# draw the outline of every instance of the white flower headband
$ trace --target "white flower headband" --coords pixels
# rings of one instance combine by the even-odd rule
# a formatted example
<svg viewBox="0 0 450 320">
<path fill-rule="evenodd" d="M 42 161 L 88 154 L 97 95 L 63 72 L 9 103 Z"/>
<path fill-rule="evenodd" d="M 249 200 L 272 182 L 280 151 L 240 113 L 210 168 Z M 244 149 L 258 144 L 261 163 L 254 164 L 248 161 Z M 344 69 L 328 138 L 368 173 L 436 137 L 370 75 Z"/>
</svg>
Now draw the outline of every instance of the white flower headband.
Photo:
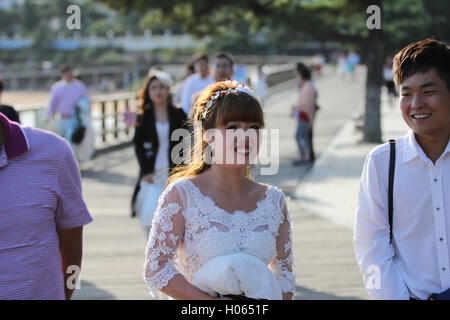
<svg viewBox="0 0 450 320">
<path fill-rule="evenodd" d="M 257 98 L 254 92 L 247 86 L 243 84 L 238 84 L 237 86 L 233 88 L 229 88 L 225 90 L 216 91 L 212 93 L 210 98 L 206 105 L 205 109 L 202 113 L 202 118 L 205 119 L 208 111 L 211 107 L 213 103 L 213 101 L 218 99 L 221 95 L 221 94 L 231 92 L 235 93 L 239 92 L 243 92 L 257 99 Z M 238 82 L 234 81 L 231 83 L 235 84 Z"/>
<path fill-rule="evenodd" d="M 157 78 L 160 82 L 169 87 L 173 84 L 172 80 L 169 74 L 166 72 L 159 70 L 154 69 L 150 69 L 148 73 L 148 76 Z"/>
</svg>

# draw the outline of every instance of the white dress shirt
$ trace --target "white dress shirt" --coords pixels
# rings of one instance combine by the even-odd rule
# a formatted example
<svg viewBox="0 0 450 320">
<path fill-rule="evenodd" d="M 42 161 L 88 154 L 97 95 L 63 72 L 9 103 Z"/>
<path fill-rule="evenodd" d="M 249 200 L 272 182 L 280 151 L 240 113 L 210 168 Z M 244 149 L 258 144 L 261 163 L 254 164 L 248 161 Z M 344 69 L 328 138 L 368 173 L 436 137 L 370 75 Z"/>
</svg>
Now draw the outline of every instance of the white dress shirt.
<svg viewBox="0 0 450 320">
<path fill-rule="evenodd" d="M 206 78 L 202 78 L 199 74 L 194 74 L 187 78 L 184 87 L 182 95 L 182 101 L 181 106 L 186 115 L 189 116 L 189 112 L 192 105 L 194 101 L 193 100 L 195 94 L 195 97 L 198 93 L 214 82 L 213 78 L 209 74 Z"/>
<path fill-rule="evenodd" d="M 396 141 L 396 161 L 393 196 L 393 243 L 389 244 L 388 195 L 389 158 L 390 153 L 389 143 L 376 148 L 367 156 L 362 175 L 354 229 L 354 248 L 356 257 L 364 277 L 365 286 L 371 299 L 405 299 L 414 298 L 427 299 L 431 293 L 439 293 L 450 288 L 450 263 L 449 259 L 450 237 L 450 142 L 435 164 L 428 158 L 418 144 L 412 131 L 408 135 Z"/>
</svg>

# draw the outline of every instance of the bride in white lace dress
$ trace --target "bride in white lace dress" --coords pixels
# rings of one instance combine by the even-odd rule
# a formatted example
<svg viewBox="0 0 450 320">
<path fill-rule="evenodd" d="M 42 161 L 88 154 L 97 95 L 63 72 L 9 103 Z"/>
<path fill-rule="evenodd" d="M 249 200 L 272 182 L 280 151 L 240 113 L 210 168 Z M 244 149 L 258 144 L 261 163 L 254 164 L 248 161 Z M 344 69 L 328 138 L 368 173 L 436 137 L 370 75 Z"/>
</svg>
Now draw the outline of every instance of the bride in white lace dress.
<svg viewBox="0 0 450 320">
<path fill-rule="evenodd" d="M 227 299 L 212 296 L 193 285 L 195 273 L 208 261 L 219 256 L 241 253 L 255 257 L 267 265 L 279 284 L 283 299 L 293 299 L 295 291 L 295 274 L 291 230 L 291 224 L 284 194 L 280 189 L 255 182 L 249 175 L 249 169 L 259 148 L 259 134 L 256 141 L 250 139 L 228 138 L 225 133 L 241 129 L 246 132 L 250 129 L 258 132 L 264 125 L 263 114 L 260 104 L 250 89 L 231 81 L 214 83 L 204 90 L 197 100 L 194 120 L 198 120 L 201 125 L 194 130 L 197 137 L 193 152 L 193 159 L 188 165 L 177 168 L 171 175 L 168 186 L 161 196 L 155 213 L 147 246 L 144 267 L 144 278 L 150 289 L 151 294 L 157 297 L 169 296 L 176 299 Z M 215 128 L 224 138 L 222 144 L 218 144 L 216 136 L 213 140 L 206 130 Z M 207 145 L 212 145 L 214 150 L 212 162 L 208 162 L 205 152 Z M 233 155 L 234 162 L 230 163 L 228 155 Z M 246 160 L 242 163 L 236 162 L 236 158 Z"/>
</svg>

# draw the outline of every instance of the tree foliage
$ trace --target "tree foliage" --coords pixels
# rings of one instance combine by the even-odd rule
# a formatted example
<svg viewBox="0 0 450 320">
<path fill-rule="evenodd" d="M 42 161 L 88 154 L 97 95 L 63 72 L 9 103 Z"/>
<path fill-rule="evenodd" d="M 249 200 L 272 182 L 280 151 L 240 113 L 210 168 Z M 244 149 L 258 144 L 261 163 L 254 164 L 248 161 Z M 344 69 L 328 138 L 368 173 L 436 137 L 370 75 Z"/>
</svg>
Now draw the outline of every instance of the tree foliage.
<svg viewBox="0 0 450 320">
<path fill-rule="evenodd" d="M 295 39 L 307 34 L 317 40 L 354 44 L 364 53 L 367 66 L 364 141 L 381 142 L 380 107 L 380 96 L 382 83 L 382 69 L 385 55 L 398 50 L 407 43 L 432 36 L 445 40 L 450 38 L 450 1 L 430 0 L 411 0 L 393 1 L 371 0 L 220 0 L 212 2 L 207 0 L 166 0 L 162 3 L 158 0 L 97 0 L 123 12 L 161 10 L 163 19 L 172 20 L 182 25 L 185 31 L 198 36 L 211 35 L 232 35 L 238 40 L 244 20 L 247 24 L 248 30 L 261 30 L 265 28 L 278 31 L 282 30 Z M 381 30 L 367 30 L 367 8 L 372 5 L 377 5 L 381 10 Z"/>
</svg>

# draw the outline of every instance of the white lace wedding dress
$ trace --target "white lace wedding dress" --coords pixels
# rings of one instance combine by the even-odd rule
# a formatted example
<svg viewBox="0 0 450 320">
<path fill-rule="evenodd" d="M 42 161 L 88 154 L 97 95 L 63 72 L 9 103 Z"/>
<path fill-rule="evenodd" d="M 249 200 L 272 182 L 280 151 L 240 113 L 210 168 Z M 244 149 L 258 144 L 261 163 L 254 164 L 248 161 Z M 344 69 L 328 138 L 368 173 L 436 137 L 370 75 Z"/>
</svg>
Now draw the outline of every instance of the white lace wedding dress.
<svg viewBox="0 0 450 320">
<path fill-rule="evenodd" d="M 160 292 L 176 274 L 181 273 L 191 284 L 197 270 L 207 261 L 218 256 L 236 253 L 242 253 L 254 256 L 266 264 L 272 272 L 279 283 L 283 293 L 295 293 L 295 275 L 291 231 L 291 222 L 286 207 L 286 200 L 282 191 L 276 187 L 270 186 L 266 189 L 265 198 L 259 201 L 255 209 L 248 213 L 240 210 L 230 213 L 218 207 L 210 197 L 203 195 L 198 187 L 189 179 L 185 178 L 170 184 L 162 194 L 159 200 L 147 246 L 144 267 L 144 278 L 150 289 L 150 294 L 155 297 L 162 298 L 167 297 Z"/>
</svg>

